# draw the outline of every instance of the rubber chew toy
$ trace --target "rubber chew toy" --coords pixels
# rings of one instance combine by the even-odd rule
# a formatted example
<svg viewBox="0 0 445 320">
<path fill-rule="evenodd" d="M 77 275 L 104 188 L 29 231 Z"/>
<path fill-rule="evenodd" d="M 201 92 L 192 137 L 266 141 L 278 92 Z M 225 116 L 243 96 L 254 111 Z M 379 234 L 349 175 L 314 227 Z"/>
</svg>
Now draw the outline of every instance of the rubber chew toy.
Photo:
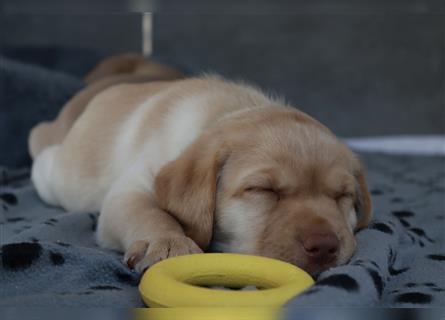
<svg viewBox="0 0 445 320">
<path fill-rule="evenodd" d="M 151 267 L 143 276 L 139 288 L 144 302 L 151 307 L 197 307 L 201 308 L 210 307 L 282 307 L 287 301 L 312 285 L 314 281 L 306 272 L 290 264 L 269 258 L 236 254 L 211 253 L 189 255 L 171 258 L 160 262 Z M 222 286 L 236 288 L 241 288 L 247 285 L 254 285 L 261 290 L 244 291 L 240 290 L 223 290 L 207 288 L 202 286 Z"/>
</svg>

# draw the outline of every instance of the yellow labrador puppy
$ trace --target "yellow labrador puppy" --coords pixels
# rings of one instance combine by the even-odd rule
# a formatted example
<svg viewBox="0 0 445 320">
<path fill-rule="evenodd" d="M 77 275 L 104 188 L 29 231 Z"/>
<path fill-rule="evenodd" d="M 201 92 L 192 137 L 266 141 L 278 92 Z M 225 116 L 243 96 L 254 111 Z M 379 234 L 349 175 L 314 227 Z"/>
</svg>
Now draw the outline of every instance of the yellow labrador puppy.
<svg viewBox="0 0 445 320">
<path fill-rule="evenodd" d="M 315 274 L 329 267 L 346 263 L 355 250 L 354 232 L 367 225 L 371 217 L 371 203 L 362 166 L 356 156 L 325 127 L 309 116 L 268 96 L 258 89 L 242 83 L 231 82 L 215 76 L 203 76 L 189 79 L 114 85 L 100 92 L 77 110 L 78 118 L 72 116 L 63 130 L 42 130 L 42 124 L 33 130 L 30 137 L 30 148 L 35 159 L 32 170 L 32 179 L 41 198 L 47 203 L 73 211 L 100 211 L 97 238 L 100 246 L 125 251 L 125 260 L 129 266 L 141 271 L 160 260 L 174 256 L 201 252 L 207 249 L 212 240 L 225 251 L 268 256 L 289 262 Z M 56 126 L 59 119 L 48 125 Z"/>
</svg>

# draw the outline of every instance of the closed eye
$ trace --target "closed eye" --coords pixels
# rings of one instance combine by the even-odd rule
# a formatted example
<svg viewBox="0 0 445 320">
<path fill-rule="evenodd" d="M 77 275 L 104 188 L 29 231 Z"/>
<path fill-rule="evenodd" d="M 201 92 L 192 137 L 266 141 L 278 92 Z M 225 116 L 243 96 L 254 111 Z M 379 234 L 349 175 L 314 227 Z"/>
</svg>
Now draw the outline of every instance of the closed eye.
<svg viewBox="0 0 445 320">
<path fill-rule="evenodd" d="M 276 190 L 275 190 L 271 188 L 263 187 L 251 186 L 253 187 L 248 187 L 243 190 L 246 192 L 258 192 L 256 193 L 265 192 L 269 192 L 276 193 Z"/>
<path fill-rule="evenodd" d="M 334 199 L 337 201 L 339 201 L 345 199 L 351 199 L 355 196 L 352 193 L 348 192 L 340 192 L 342 193 L 338 193 L 334 195 Z"/>
<path fill-rule="evenodd" d="M 269 198 L 273 197 L 277 199 L 275 200 L 280 200 L 281 196 L 279 191 L 275 189 L 267 187 L 265 187 L 251 186 L 244 189 L 244 193 L 248 195 L 259 196 L 268 196 Z"/>
</svg>

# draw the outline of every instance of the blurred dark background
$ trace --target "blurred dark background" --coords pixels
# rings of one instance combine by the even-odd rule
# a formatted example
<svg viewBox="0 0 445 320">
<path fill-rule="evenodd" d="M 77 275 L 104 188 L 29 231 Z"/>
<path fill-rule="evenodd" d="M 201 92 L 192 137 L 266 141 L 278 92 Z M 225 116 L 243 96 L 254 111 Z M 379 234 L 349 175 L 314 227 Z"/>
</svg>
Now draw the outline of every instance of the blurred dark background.
<svg viewBox="0 0 445 320">
<path fill-rule="evenodd" d="M 322 121 L 342 136 L 355 136 L 445 133 L 445 0 L 373 0 L 276 1 L 272 0 L 240 1 L 231 0 L 217 3 L 212 1 L 119 1 L 115 0 L 87 1 L 66 1 L 2 0 L 0 4 L 0 52 L 11 58 L 38 64 L 80 77 L 102 57 L 113 53 L 129 51 L 142 52 L 142 11 L 152 11 L 152 41 L 153 55 L 156 59 L 178 66 L 191 73 L 214 71 L 230 77 L 250 81 L 269 91 L 283 95 L 290 103 Z"/>
</svg>

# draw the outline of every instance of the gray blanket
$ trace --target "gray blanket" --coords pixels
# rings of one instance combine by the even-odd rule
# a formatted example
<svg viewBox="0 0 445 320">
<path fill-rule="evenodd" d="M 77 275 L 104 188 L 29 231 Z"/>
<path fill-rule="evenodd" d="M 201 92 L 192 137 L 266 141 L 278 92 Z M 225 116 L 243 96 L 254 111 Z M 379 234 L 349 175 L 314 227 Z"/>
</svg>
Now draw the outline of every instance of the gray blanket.
<svg viewBox="0 0 445 320">
<path fill-rule="evenodd" d="M 444 158 L 437 157 L 390 156 L 372 154 L 363 156 L 368 169 L 370 185 L 375 207 L 375 219 L 369 228 L 357 233 L 358 251 L 348 265 L 331 269 L 321 274 L 316 285 L 289 302 L 290 310 L 303 306 L 439 306 L 445 304 L 445 260 L 444 231 L 445 205 L 443 196 L 445 188 L 445 175 Z M 122 254 L 97 247 L 93 237 L 98 214 L 92 212 L 70 213 L 44 204 L 38 197 L 29 180 L 29 171 L 3 168 L 1 172 L 0 189 L 0 235 L 2 263 L 0 267 L 0 306 L 26 305 L 31 306 L 108 306 L 131 307 L 142 306 L 137 289 L 139 276 L 130 270 L 121 262 Z"/>
</svg>

